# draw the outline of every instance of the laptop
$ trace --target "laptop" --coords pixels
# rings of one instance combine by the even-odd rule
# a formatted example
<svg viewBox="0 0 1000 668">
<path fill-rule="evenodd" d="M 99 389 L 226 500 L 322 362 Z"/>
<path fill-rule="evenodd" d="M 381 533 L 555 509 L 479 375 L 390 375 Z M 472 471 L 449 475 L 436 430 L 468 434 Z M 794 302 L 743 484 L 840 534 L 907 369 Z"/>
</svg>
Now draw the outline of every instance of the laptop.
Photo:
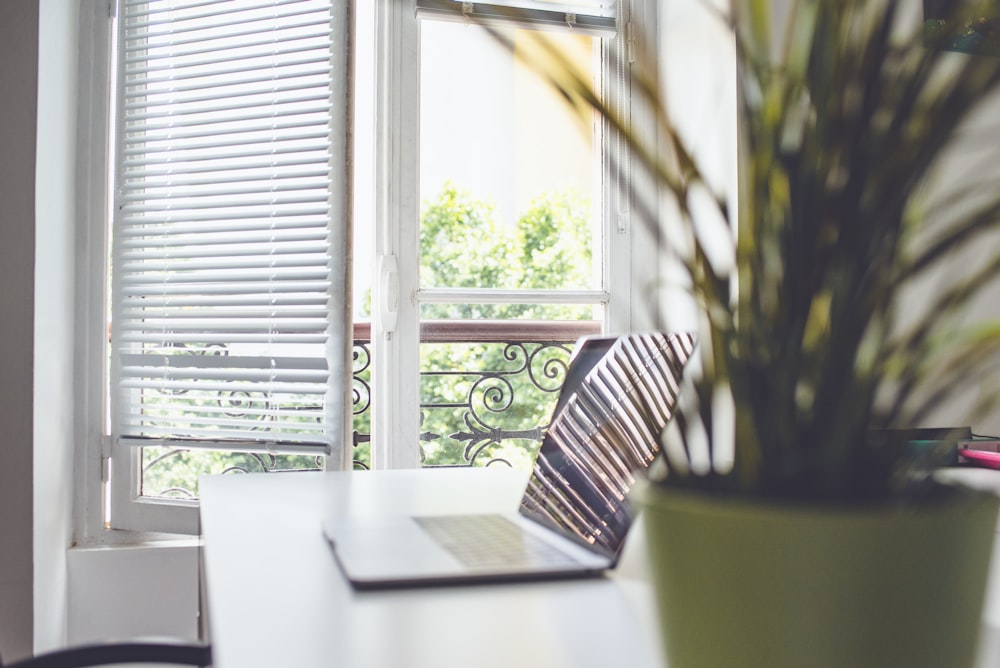
<svg viewBox="0 0 1000 668">
<path fill-rule="evenodd" d="M 567 375 L 518 507 L 507 514 L 383 517 L 329 517 L 324 522 L 324 533 L 346 578 L 358 589 L 571 577 L 599 574 L 615 566 L 633 517 L 627 498 L 632 486 L 659 454 L 661 433 L 672 416 L 684 365 L 694 351 L 694 338 L 688 334 L 641 333 L 615 337 L 584 337 L 578 341 L 568 364 Z"/>
</svg>

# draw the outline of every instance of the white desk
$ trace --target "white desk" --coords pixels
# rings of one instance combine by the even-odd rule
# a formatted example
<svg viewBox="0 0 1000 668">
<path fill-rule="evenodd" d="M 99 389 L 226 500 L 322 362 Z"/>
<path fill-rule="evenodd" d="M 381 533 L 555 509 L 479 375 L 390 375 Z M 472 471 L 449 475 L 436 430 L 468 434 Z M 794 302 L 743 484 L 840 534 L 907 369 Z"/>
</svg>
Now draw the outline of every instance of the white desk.
<svg viewBox="0 0 1000 668">
<path fill-rule="evenodd" d="M 654 599 L 646 581 L 642 529 L 631 535 L 620 565 L 612 575 L 599 579 L 511 585 L 492 585 L 355 593 L 343 578 L 320 529 L 325 503 L 349 513 L 488 511 L 515 507 L 525 478 L 507 470 L 453 470 L 362 473 L 309 473 L 238 475 L 204 478 L 201 484 L 207 607 L 216 668 L 408 667 L 606 667 L 653 668 L 665 665 L 657 635 Z M 994 553 L 994 573 L 980 666 L 1000 666 L 1000 591 L 1000 548 Z"/>
</svg>

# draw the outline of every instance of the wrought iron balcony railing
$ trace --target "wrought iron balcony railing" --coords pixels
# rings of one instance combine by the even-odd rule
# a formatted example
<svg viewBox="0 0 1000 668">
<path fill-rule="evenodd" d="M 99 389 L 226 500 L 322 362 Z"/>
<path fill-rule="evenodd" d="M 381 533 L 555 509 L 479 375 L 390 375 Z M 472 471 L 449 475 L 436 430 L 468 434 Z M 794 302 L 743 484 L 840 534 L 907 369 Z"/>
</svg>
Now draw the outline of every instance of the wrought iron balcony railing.
<svg viewBox="0 0 1000 668">
<path fill-rule="evenodd" d="M 497 464 L 526 465 L 535 454 L 563 381 L 572 345 L 581 336 L 600 332 L 600 323 L 595 321 L 425 321 L 421 328 L 421 449 L 423 466 L 469 466 Z M 370 467 L 370 380 L 371 359 L 370 330 L 364 323 L 355 326 L 353 383 L 355 468 Z"/>
<path fill-rule="evenodd" d="M 467 466 L 506 465 L 529 468 L 548 422 L 563 381 L 573 344 L 581 336 L 601 331 L 597 321 L 476 321 L 426 321 L 421 327 L 420 434 L 421 457 L 423 466 Z M 142 448 L 142 496 L 197 498 L 197 476 L 207 473 L 260 472 L 319 469 L 324 467 L 323 457 L 148 447 Z M 352 380 L 354 468 L 365 469 L 372 467 L 370 448 L 371 383 L 372 353 L 370 326 L 358 322 L 354 331 Z"/>
</svg>

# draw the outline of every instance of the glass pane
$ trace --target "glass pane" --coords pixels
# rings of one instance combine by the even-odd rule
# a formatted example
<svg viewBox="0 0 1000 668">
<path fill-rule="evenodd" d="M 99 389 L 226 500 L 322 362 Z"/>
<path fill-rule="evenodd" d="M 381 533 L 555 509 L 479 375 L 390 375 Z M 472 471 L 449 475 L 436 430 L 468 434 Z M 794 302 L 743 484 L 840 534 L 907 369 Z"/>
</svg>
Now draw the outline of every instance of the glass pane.
<svg viewBox="0 0 1000 668">
<path fill-rule="evenodd" d="M 252 473 L 287 471 L 318 470 L 323 467 L 323 457 L 303 455 L 278 455 L 206 450 L 197 449 L 191 450 L 160 447 L 143 447 L 142 452 L 142 486 L 141 495 L 147 497 L 195 500 L 199 495 L 198 482 L 201 475 Z"/>
<path fill-rule="evenodd" d="M 529 470 L 565 378 L 566 366 L 576 340 L 581 336 L 601 332 L 600 319 L 575 320 L 423 320 L 421 326 L 420 368 L 421 450 L 423 466 L 470 466 L 503 465 Z M 595 307 L 542 305 L 536 308 L 580 308 L 580 314 L 593 311 Z M 435 305 L 425 305 L 424 314 Z"/>
<path fill-rule="evenodd" d="M 490 4 L 531 9 L 545 9 L 590 14 L 609 17 L 615 15 L 615 0 L 490 0 Z"/>
<path fill-rule="evenodd" d="M 370 328 L 356 326 L 352 354 L 352 385 L 351 389 L 352 405 L 352 414 L 353 468 L 366 470 L 371 468 L 371 444 L 372 368 Z"/>
<path fill-rule="evenodd" d="M 421 283 L 422 287 L 539 288 L 595 289 L 600 288 L 599 253 L 600 191 L 599 152 L 593 127 L 583 127 L 554 89 L 481 27 L 448 22 L 422 21 L 421 28 L 420 176 L 421 218 Z M 594 53 L 600 42 L 592 37 L 547 32 L 568 53 L 578 54 L 585 69 L 596 76 Z M 529 42 L 528 31 L 509 30 L 516 50 Z"/>
<path fill-rule="evenodd" d="M 564 378 L 572 344 L 548 341 L 505 343 L 425 343 L 421 345 L 421 451 L 423 466 L 509 466 L 528 472 L 540 443 L 543 430 L 547 427 Z"/>
<path fill-rule="evenodd" d="M 422 322 L 430 320 L 473 320 L 475 325 L 483 329 L 489 329 L 490 325 L 484 320 L 553 321 L 600 321 L 603 317 L 603 309 L 600 305 L 586 304 L 512 304 L 442 303 L 436 304 L 422 304 L 420 309 Z"/>
</svg>

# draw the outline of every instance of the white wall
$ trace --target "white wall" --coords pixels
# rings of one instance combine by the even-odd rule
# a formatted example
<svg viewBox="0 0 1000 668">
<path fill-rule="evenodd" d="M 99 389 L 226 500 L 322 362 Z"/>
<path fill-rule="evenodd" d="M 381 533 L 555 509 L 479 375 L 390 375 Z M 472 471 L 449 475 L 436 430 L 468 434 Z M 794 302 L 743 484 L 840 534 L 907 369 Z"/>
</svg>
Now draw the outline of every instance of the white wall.
<svg viewBox="0 0 1000 668">
<path fill-rule="evenodd" d="M 735 43 L 732 32 L 711 6 L 723 11 L 727 0 L 665 0 L 657 5 L 659 77 L 660 93 L 666 104 L 670 120 L 696 159 L 714 194 L 726 198 L 735 211 L 737 189 Z M 685 271 L 671 264 L 669 257 L 664 257 L 660 264 L 661 304 L 664 321 L 660 326 L 672 331 L 696 331 L 699 323 L 688 291 Z M 660 224 L 667 246 L 682 248 L 687 229 L 677 223 L 678 217 L 674 202 L 666 197 L 660 206 Z M 711 237 L 718 240 L 718 247 L 731 250 L 718 255 L 720 262 L 727 258 L 731 269 L 733 235 L 721 217 L 714 217 L 717 224 Z M 717 267 L 721 272 L 726 266 L 720 263 Z"/>
<path fill-rule="evenodd" d="M 122 640 L 138 638 L 165 637 L 196 640 L 199 634 L 199 556 L 196 538 L 173 542 L 135 546 L 97 546 L 71 549 L 68 556 L 69 597 L 68 608 L 68 640 L 70 645 L 103 640 Z"/>
<path fill-rule="evenodd" d="M 33 620 L 32 459 L 33 314 L 35 151 L 35 133 L 37 46 L 37 0 L 6 0 L 0 3 L 0 88 L 4 96 L 0 109 L 0 250 L 0 427 L 4 434 L 0 454 L 0 602 L 0 650 L 8 660 L 31 653 Z"/>
<path fill-rule="evenodd" d="M 33 519 L 33 550 L 22 550 L 24 558 L 35 567 L 27 572 L 23 594 L 17 600 L 18 618 L 35 607 L 17 645 L 0 641 L 8 658 L 30 652 L 33 626 L 35 652 L 71 644 L 156 636 L 198 638 L 198 551 L 194 541 L 118 546 L 85 545 L 105 539 L 79 532 L 76 539 L 84 544 L 74 548 L 74 505 L 75 485 L 79 483 L 74 461 L 85 467 L 94 461 L 88 457 L 74 458 L 76 446 L 83 441 L 74 428 L 74 409 L 81 399 L 73 394 L 83 386 L 73 382 L 73 370 L 83 368 L 73 353 L 83 340 L 74 325 L 73 308 L 92 301 L 76 291 L 85 287 L 74 282 L 75 263 L 87 240 L 75 234 L 81 200 L 76 191 L 76 168 L 91 169 L 90 155 L 77 156 L 78 78 L 81 7 L 89 9 L 98 4 L 90 0 L 38 0 L 38 58 L 37 167 L 34 227 L 26 220 L 25 235 L 35 234 L 34 383 L 34 483 L 31 487 L 31 467 L 20 472 L 21 495 L 33 495 L 33 502 L 8 504 L 5 496 L 2 507 L 21 507 L 17 520 L 30 531 Z M 14 356 L 31 370 L 31 341 Z M 0 6 L 0 30 L 9 25 L 2 12 L 12 4 L 35 7 L 34 3 L 4 1 Z M 22 244 L 18 251 L 21 264 L 31 260 L 30 245 Z M 32 176 L 30 159 L 16 162 L 26 176 Z M 0 588 L 0 610 L 5 607 L 8 589 Z M 31 279 L 18 281 L 30 297 Z M 24 453 L 31 453 L 29 430 Z M 30 326 L 31 309 L 22 316 Z M 21 415 L 31 416 L 30 402 Z M 0 253 L 14 249 L 4 242 Z M 17 264 L 4 262 L 0 272 Z M 33 139 L 34 132 L 20 131 Z"/>
<path fill-rule="evenodd" d="M 61 0 L 39 0 L 38 117 L 36 187 L 36 218 L 34 418 L 34 604 L 34 650 L 50 649 L 65 644 L 67 613 L 66 552 L 72 541 L 73 443 L 73 303 L 76 106 L 78 3 Z"/>
<path fill-rule="evenodd" d="M 662 0 L 658 5 L 660 15 L 658 20 L 663 89 L 670 103 L 673 120 L 712 176 L 718 180 L 721 192 L 734 193 L 736 181 L 734 152 L 736 118 L 727 109 L 735 110 L 735 75 L 732 50 L 722 44 L 726 31 L 705 9 L 706 5 L 726 5 L 726 0 Z M 997 159 L 1000 138 L 1000 95 L 995 95 L 965 127 L 954 147 L 928 184 L 925 192 L 932 198 L 946 196 L 977 178 L 994 192 L 1000 180 L 1000 163 Z M 1000 436 L 1000 411 L 977 415 L 970 410 L 987 394 L 1000 392 L 1000 370 L 990 367 L 958 388 L 952 388 L 947 399 L 918 426 L 971 426 L 976 433 Z M 955 276 L 968 275 L 969 269 L 990 259 L 1000 246 L 998 235 L 978 245 L 975 252 L 949 259 L 935 274 L 906 292 L 900 312 L 906 317 L 923 317 L 931 293 Z M 968 315 L 968 322 L 982 322 L 1000 317 L 1000 283 L 989 285 L 975 302 Z M 919 30 L 923 15 L 921 0 L 903 0 L 898 24 L 901 30 Z M 771 3 L 774 36 L 783 37 L 793 0 L 775 0 Z M 668 302 L 662 307 L 667 315 L 676 309 L 677 300 Z M 661 220 L 668 220 L 671 212 L 668 207 L 661 211 Z"/>
</svg>

